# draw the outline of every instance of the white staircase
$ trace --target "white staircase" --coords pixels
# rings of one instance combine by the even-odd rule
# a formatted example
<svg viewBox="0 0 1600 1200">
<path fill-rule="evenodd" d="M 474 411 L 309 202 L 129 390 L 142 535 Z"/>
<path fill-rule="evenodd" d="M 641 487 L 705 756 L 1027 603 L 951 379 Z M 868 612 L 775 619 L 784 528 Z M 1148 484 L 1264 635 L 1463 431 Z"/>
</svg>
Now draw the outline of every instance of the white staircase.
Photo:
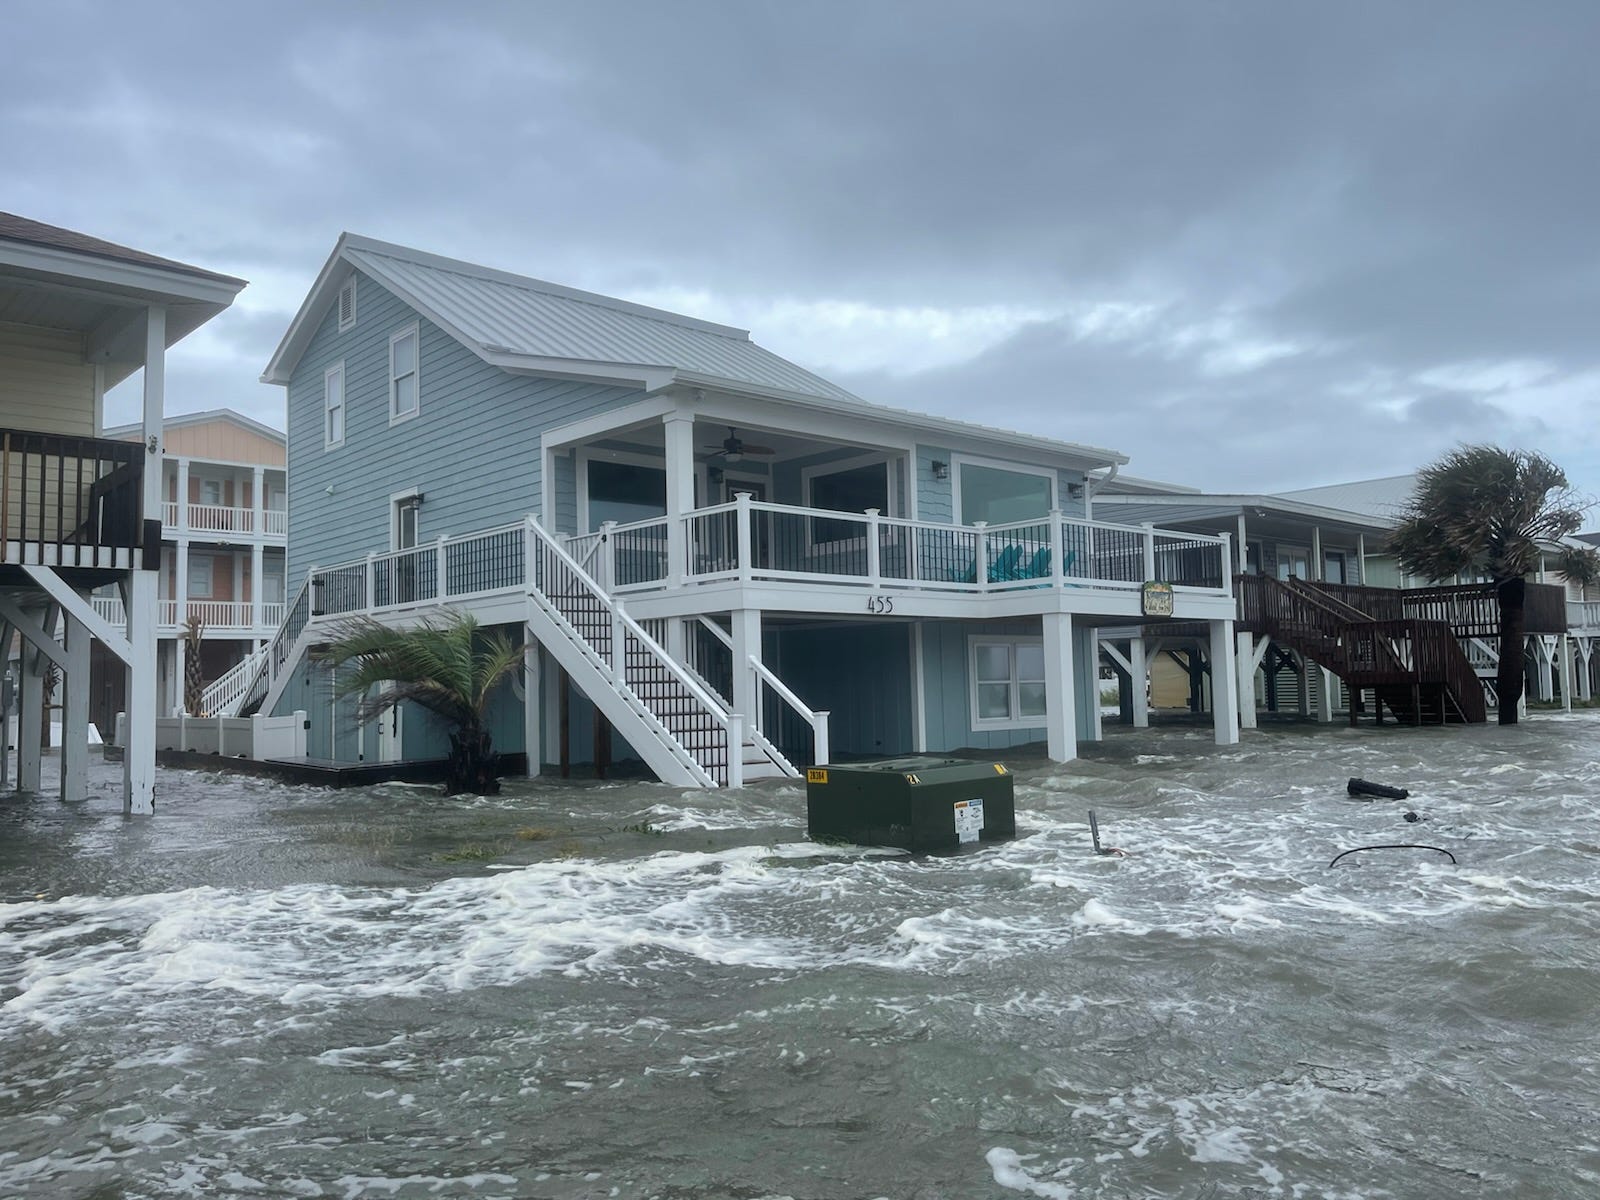
<svg viewBox="0 0 1600 1200">
<path fill-rule="evenodd" d="M 241 703 L 257 673 L 265 662 L 268 651 L 266 646 L 248 656 L 204 688 L 201 694 L 201 714 L 193 715 L 223 716 L 228 717 L 235 716 Z"/>
<path fill-rule="evenodd" d="M 407 579 L 425 581 L 425 588 L 407 588 L 403 602 L 381 604 L 398 575 L 385 556 L 314 572 L 287 611 L 284 625 L 247 672 L 229 681 L 230 711 L 273 711 L 302 657 L 325 631 L 327 620 L 365 611 L 379 621 L 417 614 L 418 606 L 517 592 L 526 596 L 525 620 L 529 637 L 542 645 L 617 731 L 663 781 L 678 786 L 738 787 L 755 778 L 799 775 L 762 733 L 758 721 L 746 721 L 691 669 L 676 659 L 613 599 L 555 538 L 530 518 L 521 523 L 406 552 Z M 316 590 L 320 611 L 313 614 L 310 597 Z M 438 556 L 431 564 L 416 561 L 420 555 Z"/>
</svg>

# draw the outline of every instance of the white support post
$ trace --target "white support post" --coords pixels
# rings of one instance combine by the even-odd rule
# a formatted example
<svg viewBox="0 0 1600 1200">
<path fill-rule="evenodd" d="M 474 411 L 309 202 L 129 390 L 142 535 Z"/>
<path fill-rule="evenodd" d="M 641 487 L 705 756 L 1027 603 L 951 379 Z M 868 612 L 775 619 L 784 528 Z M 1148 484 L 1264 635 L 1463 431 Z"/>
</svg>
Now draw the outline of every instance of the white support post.
<svg viewBox="0 0 1600 1200">
<path fill-rule="evenodd" d="M 1364 533 L 1357 533 L 1357 579 L 1353 582 L 1364 587 L 1368 585 L 1368 574 L 1366 560 L 1366 542 Z"/>
<path fill-rule="evenodd" d="M 526 777 L 531 779 L 539 775 L 542 763 L 542 727 L 541 723 L 542 675 L 541 648 L 538 642 L 532 639 L 524 625 L 524 637 L 529 639 L 524 648 L 523 720 L 526 762 Z"/>
<path fill-rule="evenodd" d="M 67 665 L 61 684 L 62 724 L 59 794 L 62 801 L 79 801 L 87 796 L 88 720 L 90 693 L 90 637 L 87 627 L 73 616 L 64 613 Z"/>
<path fill-rule="evenodd" d="M 1573 653 L 1572 642 L 1567 634 L 1560 634 L 1559 638 L 1561 673 L 1562 706 L 1564 711 L 1570 712 L 1572 708 L 1573 692 Z"/>
<path fill-rule="evenodd" d="M 867 519 L 867 581 L 869 587 L 882 587 L 879 533 L 880 510 L 872 508 L 864 509 Z"/>
<path fill-rule="evenodd" d="M 307 749 L 306 740 L 307 714 L 305 710 L 295 710 L 293 714 L 294 722 L 294 747 L 293 758 L 305 758 Z"/>
<path fill-rule="evenodd" d="M 1316 690 L 1317 722 L 1323 724 L 1328 724 L 1334 721 L 1339 682 L 1338 677 L 1319 664 L 1316 668 Z"/>
<path fill-rule="evenodd" d="M 124 755 L 124 813 L 142 815 L 154 812 L 156 719 L 157 711 L 157 648 L 158 570 L 132 570 L 126 587 L 127 631 L 130 647 L 127 675 L 127 743 Z M 156 305 L 147 309 L 143 380 L 143 437 L 147 450 L 144 467 L 141 510 L 145 520 L 160 519 L 161 503 L 166 330 L 166 309 Z M 187 518 L 187 494 L 179 496 L 180 523 Z"/>
<path fill-rule="evenodd" d="M 751 729 L 760 729 L 759 683 L 753 663 L 762 661 L 762 614 L 760 609 L 737 609 L 730 612 L 732 644 L 732 694 L 730 698 L 732 711 L 741 715 Z"/>
<path fill-rule="evenodd" d="M 52 666 L 47 659 L 24 638 L 19 647 L 20 681 L 18 719 L 18 789 L 38 793 L 41 779 L 41 740 L 43 732 L 43 672 Z"/>
<path fill-rule="evenodd" d="M 1156 581 L 1155 537 L 1153 523 L 1149 522 L 1143 522 L 1143 560 L 1144 582 Z"/>
<path fill-rule="evenodd" d="M 364 598 L 360 610 L 371 611 L 377 607 L 375 559 L 375 553 L 370 551 L 365 555 L 363 576 Z M 394 574 L 391 566 L 391 575 L 390 602 L 394 602 L 393 588 Z"/>
<path fill-rule="evenodd" d="M 1068 762 L 1077 758 L 1076 686 L 1071 615 L 1063 613 L 1047 613 L 1042 616 L 1046 682 L 1047 755 L 1055 762 Z"/>
<path fill-rule="evenodd" d="M 173 666 L 172 693 L 173 691 L 172 710 L 180 712 L 186 711 L 185 678 L 186 673 L 187 639 L 180 633 L 173 641 L 172 660 Z"/>
<path fill-rule="evenodd" d="M 1238 678 L 1240 729 L 1257 728 L 1258 722 L 1255 689 L 1255 676 L 1257 664 L 1253 634 L 1247 632 L 1237 633 L 1236 667 Z"/>
<path fill-rule="evenodd" d="M 1060 507 L 1053 507 L 1049 512 L 1050 540 L 1051 587 L 1060 588 L 1064 586 L 1065 573 L 1065 560 L 1064 515 Z"/>
<path fill-rule="evenodd" d="M 980 591 L 987 591 L 989 582 L 988 575 L 989 564 L 988 557 L 987 521 L 975 521 L 974 526 L 975 532 L 975 579 Z"/>
<path fill-rule="evenodd" d="M 626 628 L 623 620 L 624 610 L 621 600 L 612 601 L 610 621 L 611 627 L 611 669 L 613 678 L 618 685 L 626 685 Z"/>
<path fill-rule="evenodd" d="M 1149 728 L 1148 663 L 1145 643 L 1142 635 L 1129 639 L 1129 662 L 1132 690 L 1133 724 L 1135 728 Z"/>
<path fill-rule="evenodd" d="M 181 457 L 177 459 L 176 474 L 176 511 L 177 515 L 176 530 L 181 543 L 187 543 L 187 535 L 191 528 L 191 518 L 189 494 L 189 481 L 190 465 L 187 457 Z"/>
<path fill-rule="evenodd" d="M 1235 623 L 1231 620 L 1214 620 L 1209 622 L 1212 702 L 1216 745 L 1233 745 L 1239 742 L 1239 695 L 1237 672 L 1228 668 L 1236 650 Z"/>
<path fill-rule="evenodd" d="M 259 538 L 265 534 L 264 468 L 258 465 L 253 468 L 251 530 L 254 537 Z"/>
<path fill-rule="evenodd" d="M 813 734 L 813 765 L 822 766 L 829 765 L 831 749 L 829 739 L 829 712 L 825 710 L 814 710 L 815 719 L 812 724 Z"/>
<path fill-rule="evenodd" d="M 728 787 L 734 789 L 742 788 L 744 784 L 743 746 L 744 738 L 744 719 L 741 714 L 735 712 L 728 715 L 728 761 L 727 765 Z"/>
<path fill-rule="evenodd" d="M 447 565 L 446 548 L 448 537 L 442 533 L 437 539 L 435 545 L 436 566 L 435 571 L 436 577 L 435 581 L 436 601 L 441 605 L 445 605 L 448 594 Z"/>
<path fill-rule="evenodd" d="M 694 488 L 694 459 L 693 413 L 672 411 L 663 417 L 667 517 L 668 587 L 681 588 L 690 572 L 688 524 L 695 505 Z"/>
<path fill-rule="evenodd" d="M 751 508 L 752 492 L 736 492 L 735 498 L 736 508 L 736 542 L 738 577 L 742 585 L 747 585 L 751 582 L 752 568 L 752 512 Z"/>
<path fill-rule="evenodd" d="M 1312 696 L 1313 688 L 1312 673 L 1317 669 L 1303 653 L 1296 652 L 1295 656 L 1299 666 L 1297 686 L 1298 712 L 1303 717 L 1309 717 L 1312 713 Z"/>
<path fill-rule="evenodd" d="M 1320 582 L 1324 581 L 1324 569 L 1320 525 L 1312 525 L 1312 560 L 1309 566 L 1311 580 Z"/>
<path fill-rule="evenodd" d="M 615 521 L 608 520 L 601 523 L 599 530 L 600 548 L 594 559 L 596 581 L 608 596 L 613 592 L 617 578 L 616 559 Z"/>
<path fill-rule="evenodd" d="M 253 631 L 258 631 L 265 624 L 264 611 L 265 582 L 264 571 L 264 544 L 258 539 L 251 547 L 250 625 Z M 262 520 L 260 511 L 256 515 Z M 253 633 L 252 637 L 260 635 Z"/>
<path fill-rule="evenodd" d="M 1103 715 L 1100 694 L 1100 642 L 1098 629 L 1089 629 L 1085 640 L 1087 649 L 1089 692 L 1087 699 L 1089 705 L 1088 718 L 1088 739 L 1097 743 L 1104 741 Z"/>
<path fill-rule="evenodd" d="M 1587 636 L 1581 636 L 1575 640 L 1579 662 L 1578 681 L 1578 697 L 1586 703 L 1593 699 L 1592 668 L 1593 639 Z"/>
</svg>

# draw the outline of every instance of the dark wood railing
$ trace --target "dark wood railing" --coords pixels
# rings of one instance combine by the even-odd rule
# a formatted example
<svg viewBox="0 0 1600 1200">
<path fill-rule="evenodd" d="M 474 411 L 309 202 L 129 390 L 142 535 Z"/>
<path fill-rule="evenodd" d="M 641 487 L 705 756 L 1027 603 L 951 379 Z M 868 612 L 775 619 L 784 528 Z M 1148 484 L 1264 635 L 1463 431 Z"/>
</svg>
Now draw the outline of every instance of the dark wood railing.
<svg viewBox="0 0 1600 1200">
<path fill-rule="evenodd" d="M 1442 620 L 1390 615 L 1394 610 L 1389 589 L 1334 588 L 1297 581 L 1285 583 L 1263 576 L 1236 577 L 1240 626 L 1269 636 L 1307 656 L 1343 679 L 1353 695 L 1361 689 L 1433 689 L 1467 722 L 1480 723 L 1487 718 L 1481 686 L 1462 650 L 1453 626 Z M 1377 612 L 1363 610 L 1356 602 L 1364 593 L 1377 593 Z"/>
<path fill-rule="evenodd" d="M 1499 631 L 1499 605 L 1495 586 L 1487 583 L 1402 589 L 1390 589 L 1312 582 L 1301 585 L 1321 591 L 1380 620 L 1413 619 L 1448 623 L 1456 637 L 1492 637 Z M 1525 616 L 1527 634 L 1562 633 L 1568 629 L 1565 591 L 1558 585 L 1526 583 Z"/>
<path fill-rule="evenodd" d="M 0 430 L 0 562 L 30 562 L 89 567 L 114 565 L 114 558 L 96 551 L 130 551 L 125 563 L 131 566 L 144 542 L 142 503 L 143 444 L 123 441 L 58 435 L 18 430 Z"/>
</svg>

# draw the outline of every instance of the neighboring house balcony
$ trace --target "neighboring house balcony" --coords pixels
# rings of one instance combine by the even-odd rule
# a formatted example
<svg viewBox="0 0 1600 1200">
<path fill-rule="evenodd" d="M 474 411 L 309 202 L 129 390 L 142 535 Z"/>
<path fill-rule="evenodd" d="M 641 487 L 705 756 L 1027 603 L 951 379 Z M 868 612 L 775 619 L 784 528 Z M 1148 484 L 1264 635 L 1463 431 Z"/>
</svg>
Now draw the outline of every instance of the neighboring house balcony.
<svg viewBox="0 0 1600 1200">
<path fill-rule="evenodd" d="M 253 508 L 199 503 L 180 504 L 169 500 L 163 504 L 164 534 L 169 537 L 187 535 L 197 539 L 231 542 L 260 540 L 270 545 L 284 545 L 287 533 L 287 511 L 280 508 L 257 509 Z"/>
<path fill-rule="evenodd" d="M 579 568 L 641 620 L 737 608 L 754 608 L 842 615 L 991 618 L 1053 612 L 1105 615 L 1109 620 L 1141 617 L 1146 583 L 1170 584 L 1175 618 L 1231 620 L 1234 610 L 1228 539 L 1052 515 L 1016 524 L 966 526 L 757 502 L 742 494 L 733 502 L 694 510 L 679 520 L 664 517 L 623 524 L 605 523 L 597 533 L 559 539 Z M 474 601 L 544 586 L 529 566 L 537 563 L 530 517 L 527 521 L 311 571 L 310 617 Z"/>
<path fill-rule="evenodd" d="M 1569 630 L 1574 634 L 1586 636 L 1600 635 L 1600 601 L 1567 601 L 1567 622 Z"/>
<path fill-rule="evenodd" d="M 168 637 L 180 635 L 190 619 L 203 625 L 203 636 L 210 638 L 269 638 L 282 623 L 286 606 L 280 602 L 263 602 L 258 605 L 248 601 L 189 600 L 184 606 L 171 599 L 160 599 L 157 605 L 159 635 Z M 100 616 L 114 624 L 125 620 L 122 600 L 114 596 L 94 596 L 92 605 Z"/>
<path fill-rule="evenodd" d="M 5 532 L 0 551 L 4 564 L 26 564 L 68 568 L 137 569 L 143 566 L 144 538 L 142 487 L 145 452 L 141 444 L 79 436 L 66 436 L 15 429 L 0 429 L 0 528 Z"/>
</svg>

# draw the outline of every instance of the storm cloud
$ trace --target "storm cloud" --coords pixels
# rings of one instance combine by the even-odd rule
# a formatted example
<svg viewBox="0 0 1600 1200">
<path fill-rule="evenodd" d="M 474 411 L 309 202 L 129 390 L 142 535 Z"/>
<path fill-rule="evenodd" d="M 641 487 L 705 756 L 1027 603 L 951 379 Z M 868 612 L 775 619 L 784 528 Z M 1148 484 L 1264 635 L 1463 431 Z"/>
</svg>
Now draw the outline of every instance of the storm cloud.
<svg viewBox="0 0 1600 1200">
<path fill-rule="evenodd" d="M 1590 3 L 1412 5 L 880 3 L 150 6 L 84 3 L 10 9 L 0 72 L 1 207 L 252 280 L 234 309 L 183 346 L 168 371 L 173 411 L 229 405 L 281 425 L 282 393 L 255 380 L 339 232 L 347 230 L 749 327 L 758 341 L 870 399 L 1124 450 L 1133 473 L 1229 490 L 1285 488 L 1406 472 L 1462 439 L 1545 449 L 1589 492 L 1600 491 L 1599 352 L 1593 332 L 1600 278 L 1593 228 L 1600 86 L 1591 62 L 1600 14 Z M 127 385 L 112 397 L 111 418 L 132 418 Z"/>
</svg>

